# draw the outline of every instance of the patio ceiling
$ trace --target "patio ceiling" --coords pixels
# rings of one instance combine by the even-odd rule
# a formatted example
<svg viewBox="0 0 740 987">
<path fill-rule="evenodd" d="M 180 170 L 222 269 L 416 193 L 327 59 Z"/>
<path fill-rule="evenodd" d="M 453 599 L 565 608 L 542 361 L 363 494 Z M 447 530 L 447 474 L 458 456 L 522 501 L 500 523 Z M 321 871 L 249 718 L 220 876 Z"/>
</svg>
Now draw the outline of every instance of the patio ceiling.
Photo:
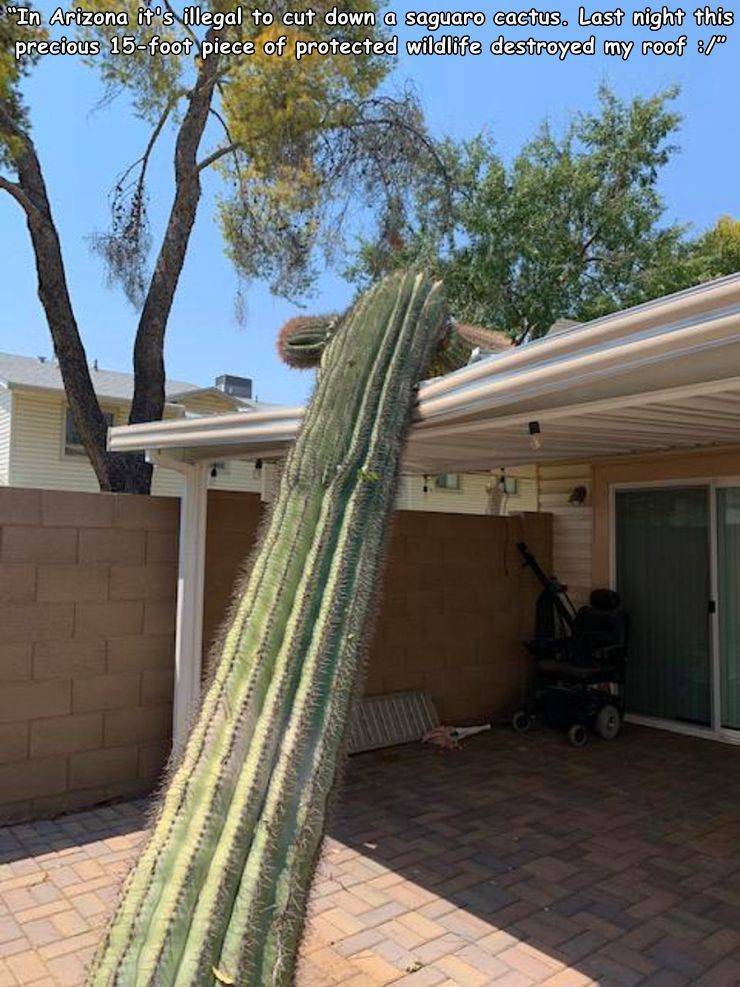
<svg viewBox="0 0 740 987">
<path fill-rule="evenodd" d="M 576 459 L 633 452 L 740 443 L 740 275 L 735 275 L 591 322 L 538 342 L 502 353 L 421 385 L 405 462 L 407 471 L 430 473 L 483 470 L 536 461 Z M 144 449 L 154 458 L 196 463 L 229 458 L 281 459 L 296 435 L 303 415 L 303 407 L 277 407 L 267 410 L 113 428 L 108 442 L 113 451 Z M 539 422 L 541 448 L 532 449 L 529 422 Z"/>
</svg>

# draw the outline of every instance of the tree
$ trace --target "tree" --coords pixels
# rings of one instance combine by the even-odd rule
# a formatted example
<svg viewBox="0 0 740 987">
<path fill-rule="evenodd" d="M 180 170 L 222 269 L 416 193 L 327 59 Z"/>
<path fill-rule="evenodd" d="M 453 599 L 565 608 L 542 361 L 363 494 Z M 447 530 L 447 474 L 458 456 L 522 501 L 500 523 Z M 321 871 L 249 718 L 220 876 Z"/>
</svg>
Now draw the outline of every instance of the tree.
<svg viewBox="0 0 740 987">
<path fill-rule="evenodd" d="M 635 292 L 633 303 L 677 291 L 740 270 L 740 221 L 726 215 L 721 217 L 713 227 L 698 236 L 681 240 L 673 251 L 661 258 L 645 272 L 644 279 Z"/>
<path fill-rule="evenodd" d="M 442 185 L 436 174 L 419 170 L 413 196 L 414 208 L 399 213 L 391 235 L 363 244 L 354 274 L 362 280 L 422 257 L 442 275 L 452 304 L 462 318 L 500 329 L 516 339 L 541 337 L 558 318 L 587 319 L 738 269 L 738 225 L 726 218 L 714 231 L 692 241 L 682 226 L 664 222 L 664 206 L 659 190 L 660 174 L 676 149 L 673 140 L 680 121 L 670 106 L 677 90 L 624 102 L 604 87 L 600 92 L 598 112 L 578 115 L 560 137 L 546 124 L 507 166 L 488 139 L 481 137 L 458 144 L 445 141 L 439 151 L 453 180 Z"/>
<path fill-rule="evenodd" d="M 102 51 L 85 59 L 89 68 L 100 73 L 108 100 L 126 94 L 134 114 L 148 125 L 151 133 L 140 157 L 126 168 L 112 190 L 110 230 L 93 238 L 95 246 L 136 309 L 138 318 L 133 353 L 134 389 L 130 423 L 161 419 L 165 400 L 163 347 L 168 320 L 199 206 L 204 170 L 217 169 L 224 184 L 218 217 L 228 253 L 242 277 L 268 279 L 275 291 L 291 296 L 304 291 L 312 279 L 317 252 L 338 249 L 343 228 L 356 211 L 382 216 L 402 200 L 415 164 L 433 153 L 417 102 L 409 92 L 394 98 L 379 90 L 390 65 L 386 58 L 309 55 L 301 60 L 265 55 L 263 45 L 283 33 L 293 40 L 319 38 L 326 30 L 321 15 L 334 5 L 321 0 L 314 25 L 295 30 L 255 24 L 248 14 L 245 27 L 209 28 L 198 36 L 165 1 L 164 9 L 171 23 L 131 28 L 144 45 L 156 34 L 162 43 L 187 38 L 193 43 L 252 42 L 256 54 L 188 58 L 142 52 L 110 55 L 110 26 L 81 27 L 78 40 Z M 35 260 L 39 296 L 51 334 L 73 420 L 103 490 L 149 492 L 152 469 L 139 454 L 111 454 L 106 449 L 106 422 L 96 398 L 66 276 L 63 253 L 22 93 L 23 78 L 38 61 L 44 30 L 21 28 L 8 15 L 0 16 L 0 167 L 0 188 L 15 199 L 25 215 Z M 152 271 L 148 266 L 152 237 L 147 218 L 147 168 L 156 145 L 173 138 L 173 195 Z M 348 41 L 383 32 L 362 27 L 331 27 L 332 36 Z M 101 14 L 112 10 L 110 0 L 88 0 L 79 6 Z M 127 11 L 132 25 L 137 25 L 138 0 L 125 0 L 114 8 Z M 289 4 L 266 3 L 261 9 L 274 15 L 276 26 Z M 342 10 L 378 10 L 374 4 L 352 0 Z M 19 61 L 13 55 L 17 40 L 27 41 L 29 54 Z M 206 9 L 217 16 L 223 12 L 220 0 L 211 0 Z"/>
</svg>

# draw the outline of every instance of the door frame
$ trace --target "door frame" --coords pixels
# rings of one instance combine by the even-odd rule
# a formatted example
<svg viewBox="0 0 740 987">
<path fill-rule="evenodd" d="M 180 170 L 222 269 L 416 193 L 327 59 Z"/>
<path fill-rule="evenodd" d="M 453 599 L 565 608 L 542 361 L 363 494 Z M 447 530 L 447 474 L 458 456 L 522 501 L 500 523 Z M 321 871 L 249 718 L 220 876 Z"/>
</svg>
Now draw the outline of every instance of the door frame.
<svg viewBox="0 0 740 987">
<path fill-rule="evenodd" d="M 626 721 L 692 736 L 740 745 L 740 730 L 724 729 L 721 724 L 721 660 L 719 630 L 719 613 L 720 607 L 718 577 L 717 509 L 717 489 L 723 487 L 740 487 L 740 476 L 713 476 L 609 483 L 608 491 L 609 563 L 610 588 L 616 591 L 616 491 L 684 487 L 706 487 L 708 499 L 708 552 L 710 599 L 715 601 L 714 613 L 708 615 L 709 623 L 710 713 L 710 724 L 706 727 L 656 717 L 626 713 Z"/>
</svg>

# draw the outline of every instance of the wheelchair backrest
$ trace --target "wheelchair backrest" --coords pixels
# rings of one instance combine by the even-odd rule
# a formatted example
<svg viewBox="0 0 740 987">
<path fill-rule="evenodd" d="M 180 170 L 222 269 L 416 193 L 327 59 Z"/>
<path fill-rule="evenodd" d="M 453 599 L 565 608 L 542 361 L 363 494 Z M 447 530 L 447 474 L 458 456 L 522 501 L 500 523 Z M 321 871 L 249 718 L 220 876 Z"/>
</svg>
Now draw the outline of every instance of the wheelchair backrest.
<svg viewBox="0 0 740 987">
<path fill-rule="evenodd" d="M 611 591 L 595 591 L 591 595 L 592 601 L 608 603 L 606 607 L 590 605 L 581 608 L 575 618 L 573 629 L 573 643 L 576 659 L 579 663 L 601 663 L 602 657 L 598 653 L 601 649 L 627 646 L 628 620 L 627 614 L 619 608 L 619 596 Z M 614 661 L 615 655 L 611 653 L 603 656 L 603 661 L 608 664 Z M 610 593 L 610 598 L 596 595 Z"/>
</svg>

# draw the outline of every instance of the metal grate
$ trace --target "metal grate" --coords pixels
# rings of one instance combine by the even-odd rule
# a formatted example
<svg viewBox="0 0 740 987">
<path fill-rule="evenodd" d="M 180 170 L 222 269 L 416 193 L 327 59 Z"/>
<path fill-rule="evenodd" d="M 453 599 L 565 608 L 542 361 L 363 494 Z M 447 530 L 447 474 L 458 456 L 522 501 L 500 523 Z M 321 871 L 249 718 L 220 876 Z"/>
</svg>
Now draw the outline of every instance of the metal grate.
<svg viewBox="0 0 740 987">
<path fill-rule="evenodd" d="M 362 699 L 355 708 L 349 734 L 349 754 L 418 741 L 426 731 L 439 724 L 439 718 L 430 694 L 420 691 L 406 691 Z"/>
</svg>

